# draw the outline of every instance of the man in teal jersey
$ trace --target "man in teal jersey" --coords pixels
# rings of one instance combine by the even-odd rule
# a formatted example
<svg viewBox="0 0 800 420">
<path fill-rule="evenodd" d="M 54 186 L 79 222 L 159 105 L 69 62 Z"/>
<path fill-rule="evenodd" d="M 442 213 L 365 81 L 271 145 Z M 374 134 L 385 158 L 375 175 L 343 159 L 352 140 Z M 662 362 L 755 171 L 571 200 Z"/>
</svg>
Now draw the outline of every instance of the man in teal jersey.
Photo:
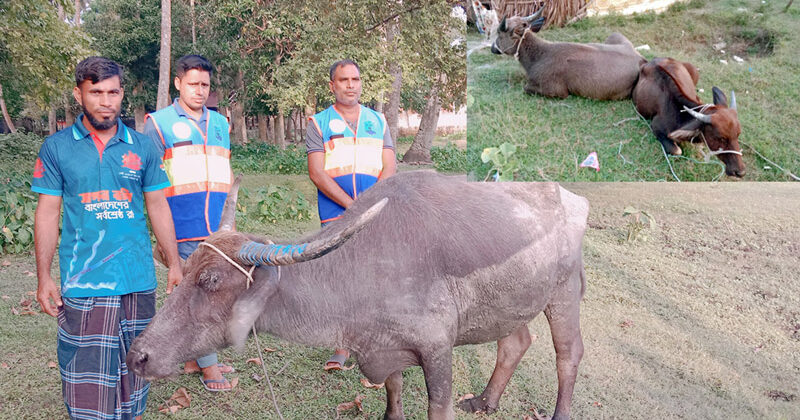
<svg viewBox="0 0 800 420">
<path fill-rule="evenodd" d="M 144 134 L 151 138 L 162 154 L 166 171 L 171 183 L 166 194 L 172 213 L 181 258 L 187 259 L 205 238 L 218 229 L 223 207 L 233 178 L 230 163 L 229 125 L 226 118 L 219 113 L 209 110 L 205 105 L 210 92 L 210 80 L 214 66 L 205 58 L 198 55 L 186 55 L 176 62 L 176 77 L 173 82 L 180 95 L 170 106 L 146 116 Z M 209 391 L 226 391 L 233 388 L 222 374 L 233 372 L 233 367 L 218 363 L 217 353 L 213 353 L 185 364 L 184 371 L 188 373 L 202 371 L 202 384 Z"/>
<path fill-rule="evenodd" d="M 35 250 L 38 279 L 37 299 L 45 313 L 58 317 L 58 358 L 62 382 L 62 394 L 70 418 L 128 419 L 141 416 L 145 409 L 149 383 L 130 372 L 125 365 L 126 353 L 133 340 L 146 326 L 155 311 L 156 280 L 144 211 L 146 205 L 152 228 L 166 255 L 169 267 L 167 293 L 182 280 L 182 275 L 170 212 L 163 190 L 169 185 L 158 151 L 149 139 L 127 128 L 119 118 L 122 99 L 122 68 L 116 63 L 103 57 L 90 57 L 78 64 L 73 95 L 84 110 L 73 125 L 47 138 L 41 148 L 35 165 L 31 189 L 40 194 L 35 215 Z M 57 224 L 63 202 L 63 213 L 59 252 L 60 292 L 50 272 L 59 232 Z"/>
<path fill-rule="evenodd" d="M 354 61 L 347 59 L 335 62 L 330 68 L 329 74 L 330 78 L 329 87 L 335 98 L 335 103 L 323 111 L 311 117 L 306 134 L 307 156 L 310 179 L 318 189 L 318 208 L 320 220 L 323 225 L 339 218 L 361 193 L 379 181 L 393 175 L 396 171 L 396 160 L 393 142 L 384 115 L 359 103 L 362 90 L 360 69 Z M 345 349 L 336 349 L 335 354 L 325 363 L 325 370 L 340 370 L 350 353 Z"/>
</svg>

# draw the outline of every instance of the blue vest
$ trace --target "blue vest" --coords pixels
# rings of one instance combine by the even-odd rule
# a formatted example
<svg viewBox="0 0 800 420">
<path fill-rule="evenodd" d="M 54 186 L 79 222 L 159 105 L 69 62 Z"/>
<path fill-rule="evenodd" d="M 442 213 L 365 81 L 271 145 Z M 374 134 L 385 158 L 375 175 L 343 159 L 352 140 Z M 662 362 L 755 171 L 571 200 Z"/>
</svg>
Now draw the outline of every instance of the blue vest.
<svg viewBox="0 0 800 420">
<path fill-rule="evenodd" d="M 324 170 L 344 191 L 354 199 L 362 192 L 376 183 L 382 170 L 382 162 L 383 138 L 387 125 L 383 115 L 360 104 L 360 111 L 356 131 L 352 130 L 341 115 L 332 106 L 310 118 L 322 135 L 325 156 L 324 161 Z M 320 221 L 324 223 L 339 218 L 345 209 L 318 190 L 318 206 Z"/>
<path fill-rule="evenodd" d="M 225 117 L 209 109 L 206 124 L 206 136 L 194 120 L 179 115 L 173 105 L 145 116 L 152 120 L 165 147 L 163 161 L 171 186 L 164 191 L 171 210 L 178 241 L 202 240 L 218 229 L 224 204 L 231 185 L 230 146 L 228 123 Z"/>
</svg>

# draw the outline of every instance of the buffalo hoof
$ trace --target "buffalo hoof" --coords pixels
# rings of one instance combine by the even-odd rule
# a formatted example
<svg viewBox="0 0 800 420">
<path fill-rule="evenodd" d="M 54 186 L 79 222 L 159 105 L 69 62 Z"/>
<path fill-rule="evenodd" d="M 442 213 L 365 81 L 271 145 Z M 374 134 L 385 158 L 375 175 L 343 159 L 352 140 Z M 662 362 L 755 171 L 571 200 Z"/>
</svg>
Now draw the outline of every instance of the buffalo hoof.
<svg viewBox="0 0 800 420">
<path fill-rule="evenodd" d="M 498 407 L 489 405 L 488 401 L 484 398 L 478 396 L 471 398 L 462 400 L 457 403 L 457 406 L 462 410 L 467 412 L 478 413 L 491 414 L 495 412 Z"/>
<path fill-rule="evenodd" d="M 383 417 L 384 420 L 405 420 L 405 416 L 402 413 L 398 415 L 392 415 L 388 413 L 385 413 Z"/>
</svg>

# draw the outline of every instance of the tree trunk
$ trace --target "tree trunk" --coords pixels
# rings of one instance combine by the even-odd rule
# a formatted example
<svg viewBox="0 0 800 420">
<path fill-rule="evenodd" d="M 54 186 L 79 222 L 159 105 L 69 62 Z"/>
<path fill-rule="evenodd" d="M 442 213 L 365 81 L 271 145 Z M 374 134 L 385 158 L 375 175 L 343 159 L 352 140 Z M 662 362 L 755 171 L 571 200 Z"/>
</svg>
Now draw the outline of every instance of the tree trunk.
<svg viewBox="0 0 800 420">
<path fill-rule="evenodd" d="M 402 80 L 402 68 L 396 60 L 389 61 L 389 72 L 392 79 L 391 90 L 390 89 L 387 105 L 384 112 L 392 140 L 396 143 L 399 137 L 399 109 L 401 96 Z M 395 38 L 399 30 L 399 23 L 392 21 L 387 28 L 387 41 L 391 46 L 392 50 L 396 55 L 397 45 Z"/>
<path fill-rule="evenodd" d="M 278 114 L 275 119 L 276 120 L 275 129 L 275 133 L 276 145 L 282 149 L 285 149 L 286 145 L 285 144 L 285 138 L 284 121 L 283 110 L 279 108 L 278 110 Z"/>
<path fill-rule="evenodd" d="M 439 94 L 439 80 L 437 80 L 432 87 L 421 118 L 419 129 L 410 148 L 403 158 L 403 162 L 408 163 L 431 163 L 430 150 L 438 123 L 439 114 L 441 106 Z"/>
<path fill-rule="evenodd" d="M 81 13 L 83 5 L 83 0 L 75 0 L 75 8 L 74 23 L 76 27 L 81 25 L 80 24 Z"/>
<path fill-rule="evenodd" d="M 75 117 L 72 111 L 72 107 L 71 98 L 66 94 L 63 95 L 63 100 L 65 115 L 65 127 L 68 127 L 74 124 Z"/>
<path fill-rule="evenodd" d="M 268 127 L 267 131 L 268 143 L 273 145 L 277 143 L 276 138 L 275 130 L 276 128 L 276 121 L 275 116 L 268 116 Z"/>
<path fill-rule="evenodd" d="M 141 133 L 144 131 L 144 120 L 146 113 L 144 103 L 135 107 L 134 108 L 135 126 L 135 130 Z M 143 89 L 143 82 L 139 80 L 139 83 L 134 87 L 132 92 L 134 96 L 139 94 Z"/>
<path fill-rule="evenodd" d="M 267 138 L 267 117 L 264 113 L 259 113 L 257 117 L 258 124 L 258 128 L 259 140 L 263 143 L 267 143 L 268 139 Z"/>
<path fill-rule="evenodd" d="M 238 70 L 236 76 L 236 90 L 237 88 L 236 102 L 231 105 L 233 121 L 233 136 L 237 144 L 247 144 L 247 131 L 246 120 L 244 112 L 245 94 L 245 89 L 242 70 Z"/>
<path fill-rule="evenodd" d="M 2 110 L 3 117 L 11 133 L 15 133 L 17 131 L 11 119 L 6 106 L 3 95 L 2 85 L 0 83 L 0 110 Z"/>
<path fill-rule="evenodd" d="M 171 49 L 171 0 L 161 0 L 161 37 L 159 62 L 159 81 L 157 95 L 157 110 L 167 107 L 170 103 L 169 98 L 170 69 Z"/>
<path fill-rule="evenodd" d="M 190 0 L 191 16 L 191 23 L 192 45 L 192 51 L 195 52 L 196 50 L 196 30 L 195 7 L 195 2 L 194 0 Z"/>
<path fill-rule="evenodd" d="M 58 131 L 57 126 L 57 117 L 55 105 L 50 105 L 48 113 L 48 131 L 50 135 L 54 134 Z"/>
</svg>

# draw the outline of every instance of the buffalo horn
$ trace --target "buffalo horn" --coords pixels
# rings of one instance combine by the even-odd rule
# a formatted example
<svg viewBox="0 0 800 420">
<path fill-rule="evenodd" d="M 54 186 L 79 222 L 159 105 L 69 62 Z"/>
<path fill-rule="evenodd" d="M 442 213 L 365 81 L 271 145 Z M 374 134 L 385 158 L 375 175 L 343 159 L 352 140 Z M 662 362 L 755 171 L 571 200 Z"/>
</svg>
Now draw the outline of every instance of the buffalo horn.
<svg viewBox="0 0 800 420">
<path fill-rule="evenodd" d="M 353 235 L 364 227 L 372 218 L 378 214 L 388 201 L 388 198 L 384 198 L 367 210 L 354 222 L 342 230 L 308 243 L 292 245 L 264 244 L 253 242 L 245 244 L 238 253 L 238 259 L 245 264 L 255 264 L 275 266 L 286 265 L 307 261 L 320 257 L 337 248 Z"/>
<path fill-rule="evenodd" d="M 538 11 L 529 16 L 523 18 L 524 21 L 527 22 L 531 22 L 537 18 L 541 15 L 544 9 L 544 7 L 541 7 Z"/>
<path fill-rule="evenodd" d="M 711 123 L 711 116 L 709 115 L 703 114 L 687 107 L 684 104 L 684 107 L 685 111 L 698 120 L 704 123 L 709 124 Z"/>
<path fill-rule="evenodd" d="M 238 197 L 238 191 L 243 174 L 239 174 L 234 181 L 227 195 L 222 214 L 219 227 L 219 230 L 233 230 L 235 221 L 236 205 Z"/>
<path fill-rule="evenodd" d="M 731 100 L 729 108 L 735 110 L 737 109 L 735 93 L 732 89 L 731 94 Z"/>
</svg>

